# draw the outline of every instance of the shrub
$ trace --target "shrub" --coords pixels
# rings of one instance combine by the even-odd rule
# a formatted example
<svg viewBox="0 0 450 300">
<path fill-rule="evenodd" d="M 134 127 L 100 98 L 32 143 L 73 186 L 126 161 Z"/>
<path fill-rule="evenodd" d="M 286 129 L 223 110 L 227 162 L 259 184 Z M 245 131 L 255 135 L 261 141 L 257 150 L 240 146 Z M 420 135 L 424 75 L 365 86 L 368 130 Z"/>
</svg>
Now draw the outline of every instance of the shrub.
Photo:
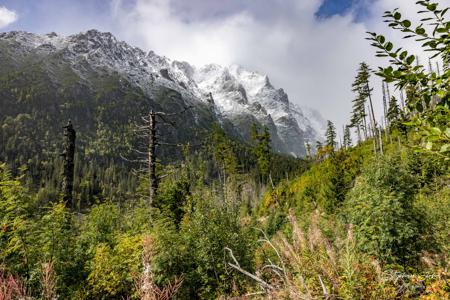
<svg viewBox="0 0 450 300">
<path fill-rule="evenodd" d="M 378 159 L 364 169 L 361 176 L 357 179 L 355 187 L 349 193 L 342 214 L 344 220 L 354 225 L 356 237 L 358 241 L 358 247 L 365 252 L 376 257 L 383 263 L 392 263 L 404 266 L 416 259 L 422 248 L 421 234 L 425 231 L 426 227 L 421 214 L 414 206 L 415 188 L 416 184 L 415 179 L 397 156 Z"/>
</svg>

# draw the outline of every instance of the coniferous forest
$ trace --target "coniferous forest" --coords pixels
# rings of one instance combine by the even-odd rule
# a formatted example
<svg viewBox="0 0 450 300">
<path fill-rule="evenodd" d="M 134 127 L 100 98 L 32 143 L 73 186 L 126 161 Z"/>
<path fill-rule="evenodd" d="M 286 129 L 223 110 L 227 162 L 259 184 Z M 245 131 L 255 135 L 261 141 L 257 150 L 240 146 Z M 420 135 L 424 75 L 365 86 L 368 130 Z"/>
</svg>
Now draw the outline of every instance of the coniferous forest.
<svg viewBox="0 0 450 300">
<path fill-rule="evenodd" d="M 181 94 L 168 88 L 156 91 L 153 100 L 118 74 L 86 78 L 92 87 L 78 80 L 77 74 L 56 55 L 43 61 L 36 58 L 22 58 L 26 63 L 18 67 L 5 44 L 0 42 L 0 266 L 0 300 L 23 299 L 366 299 L 450 299 L 450 259 L 450 23 L 445 5 L 426 0 L 415 4 L 423 23 L 415 24 L 400 10 L 387 11 L 381 20 L 394 32 L 400 32 L 438 63 L 419 62 L 418 53 L 410 53 L 376 32 L 367 32 L 367 40 L 383 67 L 360 64 L 350 89 L 353 93 L 351 118 L 342 130 L 343 140 L 338 139 L 339 129 L 330 119 L 323 139 L 306 144 L 304 158 L 297 158 L 274 151 L 270 128 L 250 121 L 248 139 L 240 139 L 228 123 L 221 123 L 213 119 L 209 106 L 193 106 L 183 101 Z M 382 98 L 374 97 L 373 76 L 383 79 Z M 382 116 L 375 116 L 374 105 L 384 108 Z M 197 127 L 186 125 L 197 122 Z"/>
</svg>

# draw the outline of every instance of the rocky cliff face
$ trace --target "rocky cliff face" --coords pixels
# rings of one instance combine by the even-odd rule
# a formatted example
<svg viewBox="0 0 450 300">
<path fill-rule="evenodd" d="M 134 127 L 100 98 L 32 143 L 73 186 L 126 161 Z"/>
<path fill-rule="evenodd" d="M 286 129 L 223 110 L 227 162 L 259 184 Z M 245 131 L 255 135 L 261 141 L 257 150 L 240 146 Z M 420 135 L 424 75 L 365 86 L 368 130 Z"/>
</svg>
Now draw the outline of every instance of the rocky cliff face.
<svg viewBox="0 0 450 300">
<path fill-rule="evenodd" d="M 234 65 L 226 67 L 215 65 L 208 65 L 198 68 L 186 62 L 173 61 L 151 51 L 148 53 L 117 40 L 112 34 L 91 30 L 86 32 L 66 37 L 53 33 L 45 35 L 40 35 L 24 32 L 14 32 L 0 33 L 0 75 L 7 75 L 29 65 L 39 65 L 49 81 L 57 86 L 69 75 L 71 81 L 75 80 L 87 89 L 98 90 L 99 78 L 118 76 L 132 88 L 140 91 L 144 97 L 148 98 L 149 107 L 156 105 L 165 110 L 174 110 L 187 104 L 196 107 L 190 120 L 192 126 L 207 126 L 216 121 L 226 127 L 243 140 L 248 140 L 250 127 L 254 123 L 268 127 L 272 135 L 274 151 L 299 156 L 305 155 L 305 142 L 312 142 L 322 139 L 324 121 L 317 112 L 302 108 L 290 102 L 288 96 L 283 90 L 274 87 L 267 76 L 246 70 L 240 66 Z M 169 103 L 160 103 L 166 101 L 167 95 L 173 100 Z M 163 90 L 164 97 L 160 97 Z"/>
</svg>

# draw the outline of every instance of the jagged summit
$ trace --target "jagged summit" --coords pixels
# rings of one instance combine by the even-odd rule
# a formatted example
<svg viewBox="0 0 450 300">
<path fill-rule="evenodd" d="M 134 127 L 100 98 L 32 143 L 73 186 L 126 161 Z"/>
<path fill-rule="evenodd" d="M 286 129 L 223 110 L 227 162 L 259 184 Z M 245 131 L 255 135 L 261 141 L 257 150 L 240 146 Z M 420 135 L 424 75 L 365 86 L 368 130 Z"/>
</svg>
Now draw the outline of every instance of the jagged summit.
<svg viewBox="0 0 450 300">
<path fill-rule="evenodd" d="M 272 134 L 273 146 L 277 151 L 298 156 L 305 155 L 305 142 L 312 142 L 322 138 L 323 120 L 317 112 L 308 111 L 304 113 L 302 108 L 291 103 L 287 94 L 281 88 L 277 89 L 271 83 L 268 76 L 247 70 L 239 65 L 222 66 L 213 64 L 197 67 L 191 65 L 187 62 L 174 61 L 150 51 L 147 53 L 120 40 L 108 32 L 101 32 L 95 29 L 68 36 L 63 36 L 53 32 L 48 34 L 41 35 L 20 31 L 0 33 L 0 42 L 7 45 L 17 58 L 32 55 L 42 58 L 49 56 L 56 57 L 69 65 L 82 79 L 90 78 L 89 72 L 119 74 L 150 97 L 154 96 L 161 87 L 168 88 L 179 93 L 185 102 L 210 105 L 213 112 L 219 120 L 228 120 L 233 124 L 244 139 L 248 138 L 250 125 L 255 122 L 268 126 Z"/>
</svg>

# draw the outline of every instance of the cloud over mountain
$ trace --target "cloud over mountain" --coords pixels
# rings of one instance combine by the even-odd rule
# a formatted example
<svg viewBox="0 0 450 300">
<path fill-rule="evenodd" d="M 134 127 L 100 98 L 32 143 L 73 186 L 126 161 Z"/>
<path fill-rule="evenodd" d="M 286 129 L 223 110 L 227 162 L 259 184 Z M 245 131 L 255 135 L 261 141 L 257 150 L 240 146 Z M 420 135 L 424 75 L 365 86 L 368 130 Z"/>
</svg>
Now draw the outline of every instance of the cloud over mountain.
<svg viewBox="0 0 450 300">
<path fill-rule="evenodd" d="M 16 21 L 18 17 L 16 12 L 8 9 L 6 7 L 0 6 L 0 29 L 5 27 Z"/>
</svg>

